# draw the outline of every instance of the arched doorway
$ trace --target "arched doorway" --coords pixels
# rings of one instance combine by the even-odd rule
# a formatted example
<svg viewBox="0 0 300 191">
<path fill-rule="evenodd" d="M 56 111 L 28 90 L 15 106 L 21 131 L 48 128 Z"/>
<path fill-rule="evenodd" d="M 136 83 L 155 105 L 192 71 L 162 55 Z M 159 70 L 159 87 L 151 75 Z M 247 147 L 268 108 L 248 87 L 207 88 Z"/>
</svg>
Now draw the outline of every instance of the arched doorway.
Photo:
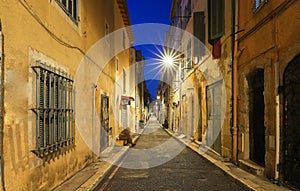
<svg viewBox="0 0 300 191">
<path fill-rule="evenodd" d="M 264 115 L 264 111 L 265 107 L 264 100 L 264 69 L 258 69 L 248 76 L 249 88 L 249 133 L 250 141 L 249 139 L 250 147 L 250 160 L 262 166 L 265 166 L 265 136 Z"/>
<path fill-rule="evenodd" d="M 300 55 L 299 55 L 289 63 L 284 73 L 284 125 L 283 130 L 284 160 L 284 165 L 283 169 L 284 179 L 287 183 L 300 190 Z"/>
</svg>

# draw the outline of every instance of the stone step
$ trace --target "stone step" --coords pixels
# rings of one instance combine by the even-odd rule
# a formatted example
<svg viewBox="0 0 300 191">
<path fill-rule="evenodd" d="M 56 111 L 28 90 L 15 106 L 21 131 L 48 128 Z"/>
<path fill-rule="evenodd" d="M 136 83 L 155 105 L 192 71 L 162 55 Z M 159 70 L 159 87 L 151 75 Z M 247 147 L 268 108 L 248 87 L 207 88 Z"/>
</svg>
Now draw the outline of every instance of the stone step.
<svg viewBox="0 0 300 191">
<path fill-rule="evenodd" d="M 252 161 L 248 160 L 239 160 L 238 166 L 242 169 L 254 175 L 258 176 L 263 177 L 264 173 L 264 167 L 261 166 Z"/>
</svg>

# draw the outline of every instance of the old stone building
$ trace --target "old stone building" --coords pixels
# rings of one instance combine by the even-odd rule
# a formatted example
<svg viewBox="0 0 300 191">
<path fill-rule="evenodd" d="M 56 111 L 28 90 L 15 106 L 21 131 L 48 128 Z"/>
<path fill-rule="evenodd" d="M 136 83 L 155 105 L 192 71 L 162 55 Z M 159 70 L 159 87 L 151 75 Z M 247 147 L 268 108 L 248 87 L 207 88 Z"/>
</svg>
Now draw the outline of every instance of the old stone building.
<svg viewBox="0 0 300 191">
<path fill-rule="evenodd" d="M 147 109 L 147 102 L 148 90 L 146 86 L 144 75 L 145 59 L 142 54 L 142 50 L 136 50 L 135 55 L 135 62 L 136 60 L 135 68 L 134 68 L 136 72 L 135 73 L 136 82 L 135 85 L 136 94 L 135 94 L 137 99 L 136 100 L 136 124 L 136 129 L 139 130 L 140 130 L 140 121 L 145 121 L 148 113 L 146 107 Z"/>
<path fill-rule="evenodd" d="M 9 190 L 48 190 L 55 187 L 91 162 L 95 154 L 106 147 L 109 139 L 104 139 L 97 132 L 100 128 L 96 124 L 106 127 L 104 134 L 108 133 L 110 127 L 116 127 L 112 107 L 118 95 L 111 91 L 116 84 L 117 72 L 115 58 L 106 63 L 101 63 L 104 54 L 89 54 L 90 50 L 105 36 L 116 30 L 129 25 L 129 20 L 125 1 L 93 0 L 89 1 L 73 0 L 53 0 L 49 1 L 17 0 L 8 1 L 0 0 L 1 38 L 1 86 L 3 90 L 1 96 L 1 133 L 1 172 L 2 188 Z M 121 74 L 124 67 L 129 66 L 129 54 L 126 50 L 119 57 Z M 103 39 L 109 47 L 107 50 L 114 50 L 114 39 Z M 129 31 L 122 31 L 125 43 L 129 43 L 131 35 Z M 93 77 L 93 67 L 107 66 L 95 71 L 99 73 Z"/>
<path fill-rule="evenodd" d="M 183 34 L 171 27 L 166 36 L 165 44 L 183 54 L 178 65 L 178 71 L 173 79 L 178 85 L 172 85 L 169 104 L 169 125 L 176 131 L 201 142 L 209 147 L 221 156 L 230 159 L 240 167 L 254 174 L 261 176 L 299 188 L 299 144 L 298 115 L 299 63 L 299 38 L 297 34 L 300 28 L 298 14 L 295 10 L 299 10 L 299 1 L 290 0 L 266 1 L 262 0 L 252 1 L 211 1 L 173 0 L 171 13 L 172 25 L 184 30 Z M 214 71 L 207 67 L 217 63 L 222 79 L 210 83 L 207 77 L 207 73 L 214 75 Z M 197 48 L 196 40 L 190 42 L 188 33 L 192 34 L 206 46 L 206 51 Z M 189 100 L 194 97 L 198 97 L 200 110 L 196 111 Z M 188 116 L 194 116 L 195 113 L 199 116 L 199 121 L 194 121 Z M 192 86 L 185 84 L 187 80 L 192 81 Z"/>
<path fill-rule="evenodd" d="M 131 95 L 131 91 L 133 84 L 131 82 L 131 76 L 135 76 L 130 67 L 135 62 L 131 62 L 133 56 L 132 56 L 130 47 L 133 36 L 132 32 L 128 29 L 130 22 L 127 6 L 125 1 L 121 0 L 112 2 L 112 9 L 107 10 L 113 10 L 106 19 L 104 24 L 106 32 L 106 37 L 100 40 L 99 44 L 104 45 L 103 49 L 99 48 L 100 55 L 106 52 L 105 59 L 100 65 L 104 66 L 103 71 L 98 77 L 97 81 L 96 96 L 96 115 L 100 117 L 100 124 L 101 128 L 99 129 L 96 122 L 96 134 L 100 134 L 100 151 L 103 151 L 108 145 L 113 145 L 119 133 L 125 128 L 131 127 L 130 128 L 134 129 L 134 125 L 133 123 L 135 110 L 131 110 L 129 103 L 134 100 L 134 95 Z M 107 111 L 107 115 L 103 115 L 103 111 Z M 110 104 L 105 104 L 107 102 Z"/>
<path fill-rule="evenodd" d="M 176 126 L 175 118 L 179 118 L 178 127 L 177 129 L 187 136 L 201 142 L 203 146 L 207 146 L 213 150 L 219 155 L 229 159 L 232 155 L 231 117 L 231 75 L 232 40 L 231 36 L 232 30 L 232 5 L 230 2 L 218 1 L 201 1 L 185 0 L 187 1 L 174 0 L 172 4 L 171 17 L 174 26 L 183 30 L 182 37 L 179 36 L 179 42 L 176 43 L 178 36 L 169 31 L 167 38 L 169 38 L 168 42 L 174 42 L 176 46 L 181 46 L 183 55 L 178 68 L 179 72 L 174 80 L 178 84 L 173 86 L 175 90 L 171 97 L 170 108 L 175 111 L 170 112 L 172 115 L 177 113 L 177 117 L 173 118 L 172 116 L 168 119 L 175 119 L 171 122 L 171 126 Z"/>
<path fill-rule="evenodd" d="M 240 165 L 257 174 L 266 176 L 277 181 L 282 181 L 299 189 L 300 187 L 299 170 L 299 139 L 299 80 L 299 66 L 300 40 L 298 35 L 300 26 L 299 17 L 300 2 L 291 0 L 257 1 L 239 1 L 238 10 L 238 37 L 236 55 L 238 76 L 237 81 L 238 90 L 237 95 L 237 109 L 239 155 L 238 153 Z"/>
</svg>

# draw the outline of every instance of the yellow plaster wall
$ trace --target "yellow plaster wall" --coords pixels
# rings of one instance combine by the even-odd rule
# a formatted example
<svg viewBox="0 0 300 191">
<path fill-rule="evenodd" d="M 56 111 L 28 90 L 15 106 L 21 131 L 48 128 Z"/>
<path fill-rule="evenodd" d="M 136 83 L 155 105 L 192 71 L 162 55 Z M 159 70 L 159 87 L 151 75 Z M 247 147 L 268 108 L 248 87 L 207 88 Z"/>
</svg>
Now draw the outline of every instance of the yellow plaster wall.
<svg viewBox="0 0 300 191">
<path fill-rule="evenodd" d="M 28 5 L 22 0 L 1 0 L 0 5 L 0 18 L 2 22 L 2 26 L 4 38 L 4 125 L 3 129 L 4 133 L 3 147 L 4 173 L 5 185 L 7 190 L 48 190 L 58 185 L 64 180 L 91 162 L 92 157 L 92 153 L 80 136 L 79 132 L 76 129 L 75 136 L 75 147 L 57 156 L 53 156 L 41 159 L 31 152 L 34 147 L 35 126 L 33 124 L 34 116 L 30 110 L 33 92 L 28 90 L 33 90 L 32 81 L 34 74 L 30 69 L 30 65 L 34 59 L 34 55 L 39 55 L 45 62 L 58 64 L 59 67 L 64 69 L 74 76 L 76 72 L 83 55 L 76 49 L 80 49 L 85 52 L 98 40 L 104 35 L 104 17 L 109 23 L 113 23 L 113 18 L 111 12 L 113 9 L 113 1 L 103 1 L 92 0 L 87 3 L 84 1 L 78 0 L 79 4 L 79 15 L 80 21 L 77 25 L 65 14 L 54 0 L 50 1 L 43 1 L 27 0 Z M 31 12 L 39 18 L 41 22 L 53 35 L 46 31 L 23 6 L 22 4 L 29 8 Z M 54 39 L 53 34 L 54 34 L 60 39 L 77 48 L 70 48 L 62 45 Z"/>
</svg>

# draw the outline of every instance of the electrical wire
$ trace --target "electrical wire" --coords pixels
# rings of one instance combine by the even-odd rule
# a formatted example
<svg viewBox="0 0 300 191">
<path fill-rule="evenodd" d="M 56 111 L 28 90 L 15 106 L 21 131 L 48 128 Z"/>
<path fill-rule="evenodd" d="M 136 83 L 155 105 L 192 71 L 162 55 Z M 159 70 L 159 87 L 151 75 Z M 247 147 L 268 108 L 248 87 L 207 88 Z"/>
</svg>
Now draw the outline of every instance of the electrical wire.
<svg viewBox="0 0 300 191">
<path fill-rule="evenodd" d="M 56 35 L 46 26 L 35 12 L 31 9 L 29 4 L 28 4 L 26 0 L 18 0 L 22 6 L 26 9 L 31 16 L 41 25 L 52 38 L 60 44 L 68 48 L 77 50 L 86 58 L 98 67 L 101 71 L 104 74 L 108 77 L 115 83 L 119 86 L 120 86 L 115 79 L 105 72 L 104 72 L 103 68 L 102 68 L 91 58 L 87 55 L 86 54 L 82 49 L 76 46 L 70 44 L 61 39 Z"/>
</svg>

